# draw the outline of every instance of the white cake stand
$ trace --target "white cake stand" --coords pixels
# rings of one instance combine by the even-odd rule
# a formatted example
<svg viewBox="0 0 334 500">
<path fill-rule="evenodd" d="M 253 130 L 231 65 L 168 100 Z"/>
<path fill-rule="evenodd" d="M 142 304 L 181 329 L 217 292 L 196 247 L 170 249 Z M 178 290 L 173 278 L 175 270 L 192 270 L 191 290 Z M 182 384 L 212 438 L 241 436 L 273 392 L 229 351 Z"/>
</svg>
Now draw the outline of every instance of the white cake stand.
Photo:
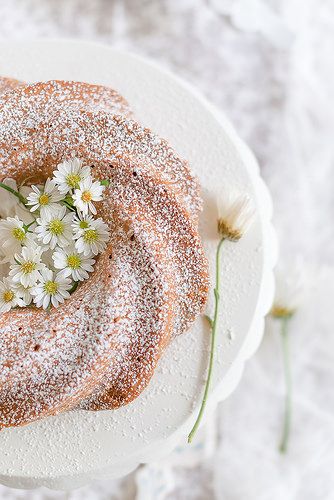
<svg viewBox="0 0 334 500">
<path fill-rule="evenodd" d="M 201 223 L 203 239 L 213 272 L 213 260 L 216 241 L 216 215 L 214 199 L 223 186 L 235 186 L 251 195 L 257 207 L 257 218 L 250 231 L 238 244 L 226 244 L 223 253 L 222 278 L 222 309 L 214 379 L 207 414 L 236 387 L 242 373 L 244 362 L 254 353 L 262 337 L 264 316 L 270 307 L 274 289 L 272 270 L 276 257 L 276 243 L 271 223 L 271 199 L 261 178 L 254 157 L 238 137 L 229 122 L 189 86 L 174 76 L 138 57 L 95 44 L 70 41 L 36 41 L 31 42 L 0 42 L 0 74 L 32 82 L 51 79 L 68 79 L 108 85 L 120 91 L 129 101 L 139 120 L 170 141 L 179 153 L 189 160 L 193 171 L 199 177 L 203 190 L 205 208 Z M 124 475 L 142 463 L 155 460 L 171 451 L 181 441 L 185 442 L 194 421 L 202 395 L 207 365 L 210 335 L 205 322 L 200 317 L 192 330 L 174 341 L 166 351 L 149 386 L 139 398 L 129 405 L 116 411 L 92 412 L 71 412 L 20 428 L 0 431 L 0 482 L 13 487 L 30 488 L 41 486 L 57 489 L 72 489 L 93 480 Z"/>
</svg>

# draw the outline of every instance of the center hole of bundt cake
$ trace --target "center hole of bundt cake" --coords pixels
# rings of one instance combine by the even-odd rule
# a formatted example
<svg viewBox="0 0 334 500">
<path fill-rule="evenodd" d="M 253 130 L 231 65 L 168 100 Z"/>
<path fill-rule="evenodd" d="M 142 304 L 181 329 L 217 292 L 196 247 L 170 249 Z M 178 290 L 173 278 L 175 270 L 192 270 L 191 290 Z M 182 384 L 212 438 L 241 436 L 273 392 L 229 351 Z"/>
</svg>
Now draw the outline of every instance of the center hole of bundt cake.
<svg viewBox="0 0 334 500">
<path fill-rule="evenodd" d="M 109 169 L 92 172 L 91 167 L 78 157 L 60 160 L 44 156 L 42 162 L 6 171 L 6 179 L 0 179 L 0 194 L 2 203 L 0 205 L 0 313 L 24 307 L 47 309 L 60 306 L 92 276 L 101 254 L 107 249 L 110 239 L 110 228 L 107 223 L 109 216 L 104 206 L 100 213 L 99 203 L 105 199 L 105 191 L 109 185 Z"/>
</svg>

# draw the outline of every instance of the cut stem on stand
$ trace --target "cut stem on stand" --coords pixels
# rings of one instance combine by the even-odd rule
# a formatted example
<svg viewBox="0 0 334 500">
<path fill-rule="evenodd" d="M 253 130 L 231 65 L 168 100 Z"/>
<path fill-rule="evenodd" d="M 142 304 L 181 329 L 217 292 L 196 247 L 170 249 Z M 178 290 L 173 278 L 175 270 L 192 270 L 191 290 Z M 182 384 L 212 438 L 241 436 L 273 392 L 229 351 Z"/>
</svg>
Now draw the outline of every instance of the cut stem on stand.
<svg viewBox="0 0 334 500">
<path fill-rule="evenodd" d="M 213 319 L 211 323 L 211 343 L 209 365 L 207 378 L 203 397 L 202 402 L 197 419 L 188 437 L 188 443 L 191 443 L 194 436 L 201 422 L 207 402 L 212 379 L 212 374 L 214 361 L 216 342 L 216 338 L 218 322 L 219 310 L 220 286 L 220 271 L 221 251 L 222 245 L 225 240 L 224 236 L 219 242 L 216 252 L 216 272 L 214 294 L 214 314 Z"/>
</svg>

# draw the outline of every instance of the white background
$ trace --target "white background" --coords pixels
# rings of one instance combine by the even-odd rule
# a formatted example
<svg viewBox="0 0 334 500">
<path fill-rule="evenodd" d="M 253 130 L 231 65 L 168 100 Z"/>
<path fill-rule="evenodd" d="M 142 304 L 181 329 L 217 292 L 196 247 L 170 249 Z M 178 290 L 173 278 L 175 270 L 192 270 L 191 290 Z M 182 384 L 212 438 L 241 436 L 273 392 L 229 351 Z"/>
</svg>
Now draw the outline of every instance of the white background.
<svg viewBox="0 0 334 500">
<path fill-rule="evenodd" d="M 123 480 L 103 483 L 65 494 L 43 490 L 29 493 L 0 487 L 0 499 L 104 499 L 249 500 L 334 500 L 334 399 L 333 382 L 334 332 L 332 317 L 334 290 L 334 142 L 333 138 L 334 122 L 334 0 L 296 0 L 118 0 L 0 0 L 0 33 L 3 38 L 52 37 L 59 36 L 98 40 L 148 56 L 192 83 L 231 118 L 240 134 L 255 152 L 274 199 L 276 227 L 279 235 L 283 262 L 291 261 L 297 254 L 303 255 L 308 276 L 308 295 L 291 325 L 294 390 L 293 430 L 288 455 L 283 457 L 277 452 L 282 420 L 283 386 L 280 345 L 277 325 L 270 322 L 260 351 L 247 365 L 242 381 L 233 396 L 221 406 L 194 448 L 181 449 L 163 463 L 145 467 Z"/>
</svg>

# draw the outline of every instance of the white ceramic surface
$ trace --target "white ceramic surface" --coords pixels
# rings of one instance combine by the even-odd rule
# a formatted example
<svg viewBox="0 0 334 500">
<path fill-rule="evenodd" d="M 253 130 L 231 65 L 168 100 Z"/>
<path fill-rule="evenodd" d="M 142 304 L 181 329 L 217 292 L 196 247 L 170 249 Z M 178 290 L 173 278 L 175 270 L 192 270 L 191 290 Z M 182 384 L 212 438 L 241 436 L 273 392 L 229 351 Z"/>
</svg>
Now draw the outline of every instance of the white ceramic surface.
<svg viewBox="0 0 334 500">
<path fill-rule="evenodd" d="M 223 117 L 190 87 L 171 75 L 151 64 L 138 58 L 97 44 L 65 41 L 37 41 L 26 43 L 0 43 L 0 74 L 30 81 L 54 79 L 70 79 L 109 85 L 120 91 L 130 102 L 139 120 L 170 141 L 179 153 L 189 159 L 193 171 L 199 178 L 202 185 L 205 208 L 201 222 L 201 230 L 212 269 L 215 245 L 215 229 L 216 217 L 214 199 L 223 185 L 232 185 L 251 194 L 257 207 L 257 218 L 248 234 L 237 244 L 226 244 L 223 255 L 222 310 L 214 380 L 208 411 L 212 411 L 217 403 L 228 395 L 238 383 L 245 360 L 251 356 L 259 344 L 263 329 L 263 317 L 270 307 L 273 291 L 272 268 L 276 259 L 276 242 L 270 222 L 271 214 L 271 201 L 267 190 L 260 177 L 255 159 L 247 148 L 240 140 L 227 120 Z M 190 332 L 174 341 L 164 355 L 148 388 L 136 401 L 121 409 L 111 412 L 71 412 L 17 429 L 4 430 L 0 434 L 0 482 L 11 486 L 28 488 L 43 485 L 53 488 L 72 488 L 86 483 L 95 478 L 104 478 L 126 474 L 140 463 L 154 460 L 170 451 L 181 440 L 185 441 L 195 417 L 202 393 L 208 357 L 209 332 L 201 317 Z"/>
</svg>

